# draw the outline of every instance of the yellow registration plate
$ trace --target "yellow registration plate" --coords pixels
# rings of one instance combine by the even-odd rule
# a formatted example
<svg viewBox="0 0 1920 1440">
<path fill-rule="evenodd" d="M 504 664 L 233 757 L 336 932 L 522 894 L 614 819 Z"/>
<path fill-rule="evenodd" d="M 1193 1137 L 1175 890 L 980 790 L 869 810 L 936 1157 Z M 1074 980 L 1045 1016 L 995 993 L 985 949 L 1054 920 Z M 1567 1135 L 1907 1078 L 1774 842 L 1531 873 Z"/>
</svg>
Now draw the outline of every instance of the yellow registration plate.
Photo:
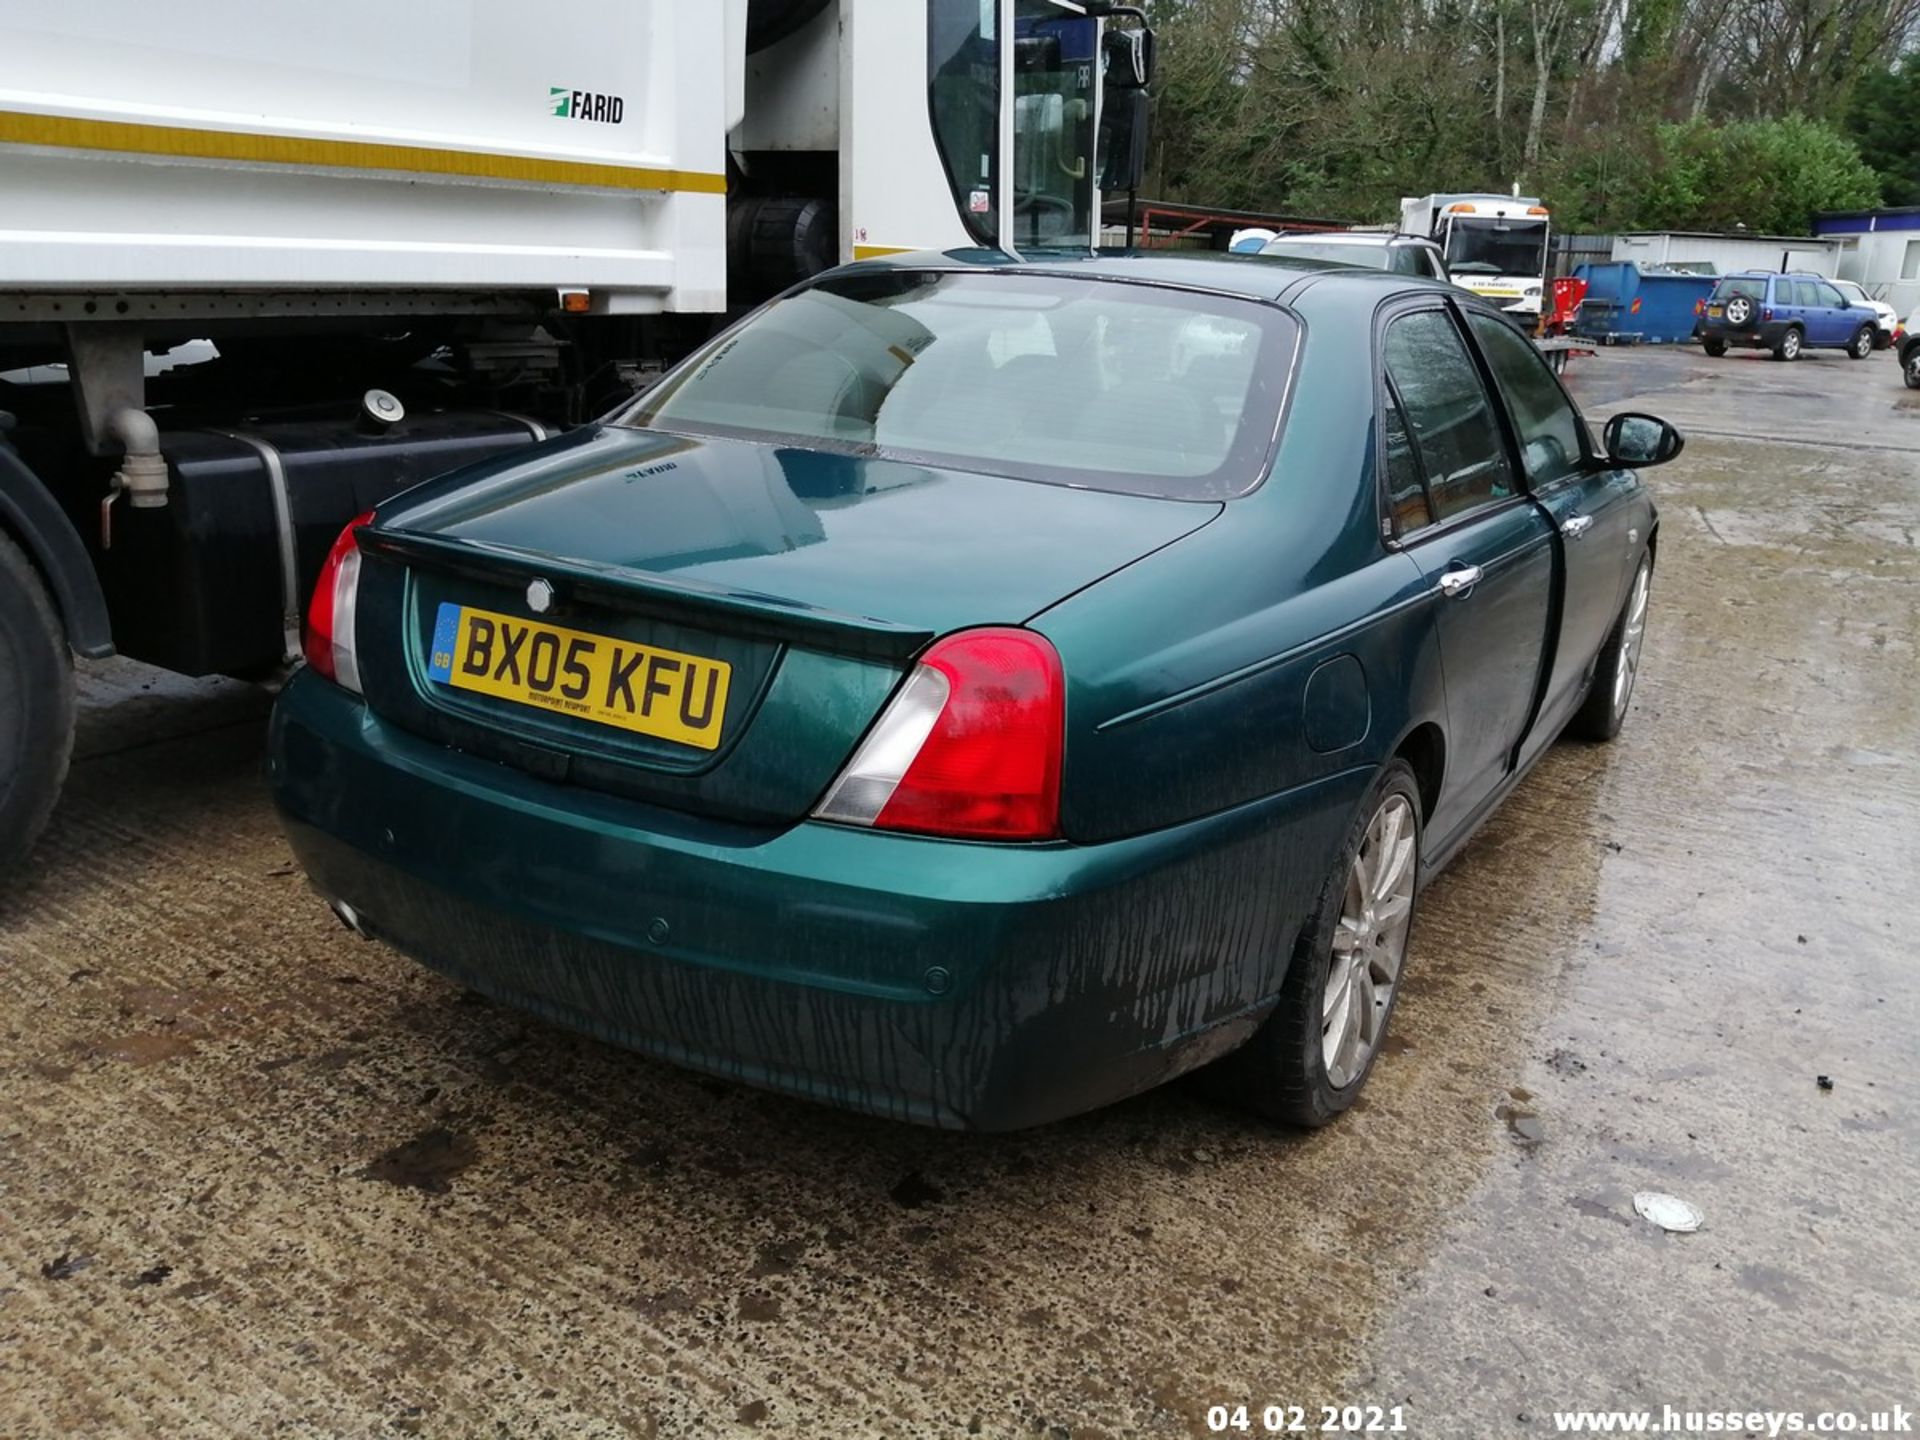
<svg viewBox="0 0 1920 1440">
<path fill-rule="evenodd" d="M 731 672 L 728 663 L 444 602 L 438 610 L 428 673 L 430 679 L 457 688 L 707 750 L 719 746 Z"/>
<path fill-rule="evenodd" d="M 1724 307 L 1719 305 L 1712 305 L 1707 308 L 1707 314 L 1709 318 L 1718 319 L 1723 318 L 1724 314 Z"/>
</svg>

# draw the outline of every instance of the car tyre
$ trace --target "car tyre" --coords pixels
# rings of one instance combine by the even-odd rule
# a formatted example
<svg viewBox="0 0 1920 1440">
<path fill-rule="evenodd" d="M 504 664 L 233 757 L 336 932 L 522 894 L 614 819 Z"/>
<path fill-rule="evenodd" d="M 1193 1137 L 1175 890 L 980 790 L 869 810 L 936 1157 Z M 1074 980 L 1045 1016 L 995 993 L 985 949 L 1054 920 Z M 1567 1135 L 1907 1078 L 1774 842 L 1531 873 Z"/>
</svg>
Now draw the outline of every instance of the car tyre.
<svg viewBox="0 0 1920 1440">
<path fill-rule="evenodd" d="M 1869 324 L 1860 327 L 1850 343 L 1847 352 L 1852 359 L 1861 360 L 1868 359 L 1874 350 L 1876 326 Z"/>
<path fill-rule="evenodd" d="M 61 789 L 70 762 L 75 708 L 74 678 L 59 618 L 34 566 L 17 546 L 0 533 L 0 877 L 23 858 L 43 828 Z"/>
<path fill-rule="evenodd" d="M 1750 321 L 1754 312 L 1754 303 L 1749 297 L 1742 295 L 1735 295 L 1726 301 L 1724 315 L 1727 323 L 1736 328 L 1746 326 Z"/>
<path fill-rule="evenodd" d="M 1790 362 L 1797 360 L 1801 354 L 1805 338 L 1799 326 L 1789 326 L 1772 349 L 1773 358 L 1779 361 Z"/>
<path fill-rule="evenodd" d="M 1328 1124 L 1354 1104 L 1378 1055 L 1400 990 L 1415 911 L 1423 837 L 1420 793 L 1413 770 L 1398 757 L 1384 766 L 1357 812 L 1334 867 L 1296 941 L 1278 1003 L 1250 1041 L 1206 1071 L 1216 1093 L 1273 1120 L 1311 1129 Z"/>
<path fill-rule="evenodd" d="M 1709 337 L 1702 341 L 1704 351 L 1709 357 L 1718 358 L 1725 356 L 1728 350 L 1727 341 L 1716 337 Z"/>
<path fill-rule="evenodd" d="M 1637 678 L 1649 608 L 1652 561 L 1651 554 L 1643 555 L 1616 623 L 1598 655 L 1587 696 L 1569 724 L 1568 731 L 1576 737 L 1600 743 L 1612 740 L 1623 726 Z"/>
<path fill-rule="evenodd" d="M 1901 363 L 1903 378 L 1907 388 L 1920 390 L 1920 343 L 1906 347 L 1901 356 Z"/>
</svg>

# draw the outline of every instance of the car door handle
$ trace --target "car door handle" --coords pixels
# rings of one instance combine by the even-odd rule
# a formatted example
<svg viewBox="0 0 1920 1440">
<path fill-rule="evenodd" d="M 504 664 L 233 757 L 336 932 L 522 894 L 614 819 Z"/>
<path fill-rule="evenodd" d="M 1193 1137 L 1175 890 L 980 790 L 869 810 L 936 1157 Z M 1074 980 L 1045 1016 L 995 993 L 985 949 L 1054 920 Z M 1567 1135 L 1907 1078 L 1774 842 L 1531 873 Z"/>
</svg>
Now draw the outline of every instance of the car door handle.
<svg viewBox="0 0 1920 1440">
<path fill-rule="evenodd" d="M 1592 516 L 1575 515 L 1562 522 L 1560 529 L 1563 535 L 1571 539 L 1582 538 L 1592 527 L 1594 523 Z"/>
<path fill-rule="evenodd" d="M 1481 581 L 1483 571 L 1479 565 L 1466 565 L 1443 573 L 1438 580 L 1438 588 L 1447 598 L 1463 598 Z"/>
</svg>

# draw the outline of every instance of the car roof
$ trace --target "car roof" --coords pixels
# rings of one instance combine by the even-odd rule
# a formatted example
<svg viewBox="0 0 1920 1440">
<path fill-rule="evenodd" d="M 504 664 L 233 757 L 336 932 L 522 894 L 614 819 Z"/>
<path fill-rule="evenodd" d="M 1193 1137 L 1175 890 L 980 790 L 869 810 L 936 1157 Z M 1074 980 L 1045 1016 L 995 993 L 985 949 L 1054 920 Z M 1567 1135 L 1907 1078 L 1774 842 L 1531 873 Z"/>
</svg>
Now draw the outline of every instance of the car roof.
<svg viewBox="0 0 1920 1440">
<path fill-rule="evenodd" d="M 1457 298 L 1461 292 L 1438 280 L 1296 256 L 1192 251 L 1029 251 L 1019 256 L 983 249 L 909 252 L 854 263 L 835 273 L 855 273 L 889 269 L 973 269 L 1167 285 L 1242 295 L 1258 300 L 1283 300 L 1311 285 L 1356 292 L 1375 292 L 1376 299 L 1397 291 L 1428 288 Z"/>
</svg>

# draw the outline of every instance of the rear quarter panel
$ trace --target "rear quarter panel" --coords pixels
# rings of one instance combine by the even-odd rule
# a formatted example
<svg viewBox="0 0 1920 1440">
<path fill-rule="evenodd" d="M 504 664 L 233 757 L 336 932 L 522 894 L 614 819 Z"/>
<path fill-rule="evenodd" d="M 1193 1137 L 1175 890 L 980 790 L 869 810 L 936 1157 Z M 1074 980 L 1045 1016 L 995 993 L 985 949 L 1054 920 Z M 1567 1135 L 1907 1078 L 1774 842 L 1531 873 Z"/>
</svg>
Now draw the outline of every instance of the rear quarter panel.
<svg viewBox="0 0 1920 1440">
<path fill-rule="evenodd" d="M 1441 676 L 1424 581 L 1413 561 L 1383 545 L 1375 490 L 1371 361 L 1365 308 L 1307 339 L 1281 446 L 1268 479 L 1205 527 L 1040 615 L 1032 623 L 1059 647 L 1068 678 L 1068 723 L 1062 827 L 1072 841 L 1093 842 L 1192 820 L 1347 771 L 1380 765 L 1421 720 L 1444 721 Z M 1324 715 L 1314 737 L 1327 749 L 1309 743 L 1306 708 L 1309 679 L 1325 661 L 1351 655 L 1365 677 L 1363 714 Z M 1331 708 L 1352 712 L 1351 698 Z"/>
</svg>

